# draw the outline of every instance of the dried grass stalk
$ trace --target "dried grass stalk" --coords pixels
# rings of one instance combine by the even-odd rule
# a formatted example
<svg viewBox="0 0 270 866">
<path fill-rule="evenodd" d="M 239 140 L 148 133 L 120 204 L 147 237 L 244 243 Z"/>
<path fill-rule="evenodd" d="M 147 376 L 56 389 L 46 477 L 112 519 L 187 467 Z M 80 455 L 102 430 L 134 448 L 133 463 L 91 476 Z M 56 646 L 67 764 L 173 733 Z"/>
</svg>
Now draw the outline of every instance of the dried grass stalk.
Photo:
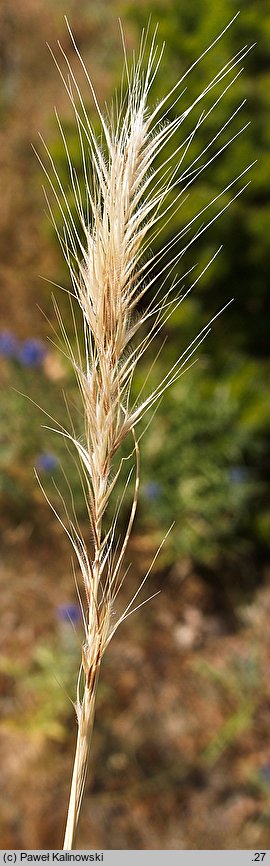
<svg viewBox="0 0 270 866">
<path fill-rule="evenodd" d="M 75 447 L 82 468 L 92 540 L 91 551 L 82 537 L 76 517 L 63 525 L 75 550 L 83 580 L 86 600 L 83 606 L 84 640 L 76 703 L 78 727 L 77 743 L 64 846 L 64 850 L 73 849 L 85 784 L 98 678 L 102 656 L 119 624 L 138 606 L 137 597 L 148 576 L 144 580 L 125 610 L 115 621 L 113 613 L 114 604 L 124 579 L 123 562 L 136 511 L 139 483 L 139 449 L 135 429 L 146 412 L 158 402 L 166 389 L 181 375 L 209 330 L 209 325 L 201 331 L 152 392 L 134 404 L 130 395 L 135 368 L 151 342 L 173 311 L 187 294 L 180 291 L 180 280 L 175 280 L 172 287 L 165 284 L 176 262 L 180 261 L 186 249 L 207 229 L 213 217 L 191 234 L 196 221 L 207 213 L 207 206 L 171 241 L 155 254 L 147 251 L 163 224 L 183 203 L 188 188 L 213 160 L 213 145 L 216 159 L 239 133 L 229 133 L 226 144 L 219 145 L 219 135 L 228 129 L 241 105 L 199 155 L 185 168 L 187 152 L 194 135 L 238 76 L 246 47 L 223 66 L 187 110 L 173 117 L 168 111 L 179 102 L 187 72 L 155 107 L 150 109 L 148 103 L 149 92 L 160 67 L 163 50 L 157 47 L 156 36 L 142 35 L 138 56 L 129 66 L 125 55 L 126 87 L 108 119 L 101 113 L 91 81 L 67 22 L 74 50 L 81 62 L 101 126 L 102 144 L 96 137 L 68 58 L 60 44 L 59 48 L 67 71 L 66 76 L 56 61 L 75 114 L 81 151 L 83 174 L 83 189 L 73 166 L 64 132 L 58 118 L 60 130 L 65 147 L 71 187 L 77 215 L 71 210 L 69 193 L 64 189 L 52 157 L 44 143 L 48 160 L 43 166 L 63 222 L 63 232 L 55 226 L 69 270 L 72 286 L 71 293 L 79 305 L 83 324 L 84 350 L 78 337 L 74 315 L 75 345 L 70 341 L 56 303 L 55 307 L 68 355 L 72 363 L 81 393 L 85 434 L 84 443 L 76 435 L 74 429 L 66 430 L 56 423 L 56 431 Z M 134 498 L 126 534 L 120 548 L 115 543 L 117 515 L 109 531 L 104 533 L 103 518 L 122 465 L 115 469 L 115 456 L 124 440 L 131 435 L 136 471 Z M 181 128 L 186 119 L 212 90 L 213 103 L 195 119 L 192 131 L 180 141 Z M 238 191 L 222 206 L 222 197 L 244 173 L 246 168 L 213 201 L 221 200 L 218 217 L 242 190 Z M 165 155 L 163 160 L 159 157 L 171 139 L 174 147 L 174 163 Z M 146 297 L 151 289 L 151 301 L 147 304 Z"/>
</svg>

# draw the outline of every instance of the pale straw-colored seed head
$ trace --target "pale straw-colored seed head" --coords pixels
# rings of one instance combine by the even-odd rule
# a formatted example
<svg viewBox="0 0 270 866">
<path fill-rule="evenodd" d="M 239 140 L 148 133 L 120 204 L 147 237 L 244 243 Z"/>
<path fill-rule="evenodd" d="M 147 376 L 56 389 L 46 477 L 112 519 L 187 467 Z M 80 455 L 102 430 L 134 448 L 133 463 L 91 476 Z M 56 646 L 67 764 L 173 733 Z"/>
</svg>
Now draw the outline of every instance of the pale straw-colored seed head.
<svg viewBox="0 0 270 866">
<path fill-rule="evenodd" d="M 159 401 L 163 393 L 181 374 L 208 333 L 210 323 L 198 334 L 151 393 L 132 403 L 131 390 L 136 366 L 165 322 L 197 281 L 198 276 L 184 293 L 182 289 L 183 276 L 170 282 L 176 264 L 195 240 L 202 235 L 242 190 L 228 192 L 248 168 L 229 181 L 226 187 L 178 232 L 176 236 L 155 253 L 150 250 L 162 227 L 185 201 L 188 189 L 244 128 L 230 132 L 230 126 L 242 105 L 237 108 L 201 152 L 187 164 L 189 147 L 194 137 L 239 75 L 246 47 L 222 66 L 188 108 L 181 112 L 181 98 L 187 75 L 212 47 L 211 45 L 154 108 L 150 106 L 150 91 L 162 61 L 163 49 L 158 49 L 156 35 L 143 34 L 138 55 L 129 65 L 125 56 L 124 71 L 126 86 L 110 118 L 102 114 L 89 76 L 67 23 L 73 48 L 83 68 L 87 87 L 100 123 L 101 139 L 96 136 L 68 57 L 59 44 L 60 55 L 65 65 L 65 73 L 55 59 L 74 111 L 81 157 L 80 178 L 74 168 L 63 128 L 58 117 L 59 128 L 65 148 L 70 190 L 64 189 L 54 161 L 44 142 L 47 158 L 44 168 L 55 202 L 48 203 L 70 275 L 75 342 L 70 338 L 55 301 L 55 308 L 66 352 L 72 363 L 80 390 L 84 423 L 84 442 L 73 429 L 67 430 L 56 423 L 56 431 L 75 447 L 81 466 L 92 540 L 89 548 L 82 536 L 75 512 L 67 524 L 59 517 L 75 551 L 85 587 L 86 601 L 81 604 L 85 632 L 76 703 L 78 736 L 64 848 L 72 848 L 84 789 L 98 675 L 101 658 L 118 625 L 138 607 L 137 597 L 148 576 L 148 572 L 124 612 L 114 619 L 114 604 L 125 578 L 124 559 L 136 511 L 139 485 L 139 449 L 135 429 L 145 413 Z M 109 531 L 104 530 L 103 518 L 112 492 L 121 471 L 121 459 L 116 463 L 118 449 L 129 434 L 136 466 L 134 496 L 126 533 L 120 544 L 116 537 L 119 505 Z M 83 343 L 78 335 L 72 301 L 78 303 L 81 313 Z M 213 217 L 209 209 L 212 203 L 220 207 Z M 171 141 L 173 160 L 168 157 L 168 145 Z M 54 204 L 58 210 L 58 220 L 54 219 Z M 187 116 L 190 130 L 184 133 Z"/>
<path fill-rule="evenodd" d="M 74 110 L 81 156 L 82 173 L 79 179 L 74 168 L 61 122 L 57 117 L 64 144 L 74 207 L 70 206 L 70 196 L 63 186 L 52 157 L 45 144 L 48 162 L 45 172 L 63 222 L 62 231 L 55 225 L 71 277 L 71 293 L 81 309 L 84 352 L 75 327 L 76 349 L 68 336 L 56 304 L 56 309 L 67 352 L 73 365 L 81 394 L 84 419 L 85 441 L 58 425 L 57 431 L 74 444 L 82 466 L 94 549 L 89 551 L 74 520 L 65 527 L 76 553 L 84 581 L 87 605 L 84 610 L 85 638 L 83 665 L 85 674 L 102 655 L 118 624 L 131 612 L 134 599 L 115 624 L 111 617 L 114 602 L 123 580 L 123 561 L 136 510 L 139 482 L 139 451 L 135 430 L 146 411 L 160 399 L 164 391 L 178 378 L 209 331 L 209 325 L 201 331 L 152 392 L 133 405 L 130 398 L 132 382 L 136 365 L 168 317 L 185 296 L 181 290 L 182 278 L 169 283 L 171 272 L 186 250 L 211 224 L 213 217 L 207 218 L 208 205 L 156 253 L 150 252 L 150 245 L 159 233 L 160 228 L 183 203 L 189 187 L 244 129 L 230 133 L 230 124 L 240 109 L 240 105 L 199 155 L 186 166 L 189 146 L 197 132 L 238 76 L 246 47 L 227 62 L 217 73 L 189 107 L 181 113 L 181 99 L 186 73 L 153 109 L 149 105 L 149 96 L 154 79 L 158 75 L 163 53 L 157 46 L 156 32 L 151 40 L 143 34 L 137 60 L 133 58 L 130 68 L 125 56 L 126 90 L 111 117 L 107 119 L 100 110 L 92 83 L 67 23 L 74 50 L 84 70 L 87 86 L 99 119 L 102 137 L 101 142 L 95 134 L 68 57 L 59 44 L 61 55 L 66 67 L 66 75 L 56 62 Z M 112 472 L 113 460 L 124 439 L 131 433 L 136 466 L 136 478 L 133 504 L 125 538 L 120 549 L 115 546 L 116 520 L 105 535 L 103 529 L 103 516 L 121 468 Z M 215 199 L 221 203 L 216 219 L 240 191 L 222 206 L 222 196 L 248 170 L 244 167 L 238 178 L 233 178 Z M 188 115 L 194 118 L 193 129 L 186 134 L 181 130 Z M 174 155 L 173 162 L 161 153 L 171 140 Z M 212 106 L 203 109 L 204 97 L 213 92 Z M 219 135 L 228 130 L 227 143 L 219 146 Z M 201 214 L 207 219 L 203 226 L 195 227 Z M 202 110 L 194 111 L 202 102 Z"/>
</svg>

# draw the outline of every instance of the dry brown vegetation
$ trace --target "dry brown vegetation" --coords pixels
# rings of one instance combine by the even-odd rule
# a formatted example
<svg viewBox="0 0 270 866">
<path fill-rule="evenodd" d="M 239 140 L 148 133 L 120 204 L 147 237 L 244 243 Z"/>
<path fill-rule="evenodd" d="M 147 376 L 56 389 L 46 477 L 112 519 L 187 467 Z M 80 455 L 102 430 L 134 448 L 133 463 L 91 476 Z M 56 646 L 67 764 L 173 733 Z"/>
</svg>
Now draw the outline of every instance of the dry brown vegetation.
<svg viewBox="0 0 270 866">
<path fill-rule="evenodd" d="M 136 615 L 118 632 L 104 661 L 99 694 L 90 773 L 77 848 L 233 848 L 270 847 L 269 816 L 269 629 L 270 586 L 268 581 L 249 606 L 242 611 L 240 628 L 234 633 L 216 607 L 215 593 L 185 563 L 168 573 L 162 594 L 143 613 Z M 1 766 L 2 784 L 1 807 L 1 847 L 34 848 L 61 847 L 74 740 L 73 710 L 61 686 L 62 673 L 52 668 L 45 683 L 59 676 L 62 701 L 58 716 L 60 728 L 54 728 L 50 712 L 44 725 L 38 711 L 41 699 L 30 684 L 37 671 L 36 646 L 53 645 L 55 657 L 62 640 L 55 611 L 64 598 L 72 601 L 69 552 L 53 523 L 51 527 L 53 543 L 37 545 L 18 532 L 6 532 L 1 571 L 1 655 L 8 655 L 15 668 L 1 673 Z M 154 549 L 141 538 L 135 538 L 131 552 L 137 577 L 149 562 Z M 157 572 L 152 579 L 153 590 L 163 585 L 165 575 Z M 24 667 L 25 675 L 19 682 L 15 672 L 18 662 Z M 42 705 L 45 718 L 50 687 Z"/>
<path fill-rule="evenodd" d="M 14 0 L 2 0 L 0 11 L 0 61 L 1 83 L 0 115 L 1 119 L 0 136 L 1 205 L 0 212 L 0 307 L 1 327 L 11 327 L 23 336 L 29 332 L 46 328 L 37 309 L 38 302 L 48 314 L 50 303 L 50 291 L 45 289 L 39 275 L 55 280 L 59 258 L 48 238 L 43 217 L 45 205 L 42 189 L 42 174 L 30 144 L 38 145 L 38 132 L 49 137 L 54 135 L 53 110 L 54 105 L 68 118 L 71 112 L 65 92 L 45 42 L 53 46 L 59 38 L 67 52 L 72 52 L 64 21 L 64 13 L 68 14 L 70 22 L 87 59 L 89 52 L 94 70 L 93 78 L 99 97 L 105 98 L 111 85 L 111 74 L 108 70 L 108 56 L 111 56 L 111 67 L 119 49 L 117 22 L 110 30 L 110 3 L 101 2 L 95 12 L 89 10 L 89 3 L 80 1 L 80 15 L 78 21 L 76 0 L 70 0 L 66 3 L 40 0 L 29 0 L 25 3 L 19 3 Z M 80 71 L 75 69 L 80 81 Z"/>
</svg>

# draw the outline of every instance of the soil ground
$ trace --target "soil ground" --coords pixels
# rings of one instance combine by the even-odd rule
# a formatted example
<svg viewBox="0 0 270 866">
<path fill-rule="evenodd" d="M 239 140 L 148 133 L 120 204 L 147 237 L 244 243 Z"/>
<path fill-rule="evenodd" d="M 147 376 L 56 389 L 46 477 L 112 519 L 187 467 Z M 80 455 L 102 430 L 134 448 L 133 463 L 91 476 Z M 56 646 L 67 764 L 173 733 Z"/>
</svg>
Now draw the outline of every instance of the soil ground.
<svg viewBox="0 0 270 866">
<path fill-rule="evenodd" d="M 149 582 L 150 594 L 162 587 L 162 592 L 121 627 L 105 656 L 99 688 L 90 770 L 77 845 L 82 848 L 195 849 L 270 848 L 269 659 L 269 635 L 270 583 L 268 574 L 250 603 L 237 611 L 239 627 L 232 629 L 216 609 L 215 594 L 186 564 L 175 566 L 166 576 L 156 570 Z M 37 545 L 26 524 L 13 529 L 3 527 L 3 550 L 1 564 L 1 778 L 0 838 L 2 848 L 41 848 L 61 846 L 76 729 L 73 708 L 69 699 L 74 697 L 81 628 L 76 627 L 75 643 L 72 625 L 59 620 L 59 606 L 76 602 L 69 552 L 59 530 L 53 523 L 48 536 Z M 135 536 L 129 555 L 135 565 L 122 599 L 123 606 L 152 558 L 152 542 Z M 65 659 L 71 667 L 66 692 L 65 683 Z"/>
</svg>

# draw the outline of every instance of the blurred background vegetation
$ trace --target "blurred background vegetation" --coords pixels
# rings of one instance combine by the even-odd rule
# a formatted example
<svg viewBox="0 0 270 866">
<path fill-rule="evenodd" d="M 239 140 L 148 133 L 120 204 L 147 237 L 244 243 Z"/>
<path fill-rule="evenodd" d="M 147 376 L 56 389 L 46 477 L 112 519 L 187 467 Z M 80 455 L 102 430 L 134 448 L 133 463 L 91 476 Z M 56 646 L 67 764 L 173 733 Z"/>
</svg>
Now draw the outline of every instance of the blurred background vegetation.
<svg viewBox="0 0 270 866">
<path fill-rule="evenodd" d="M 269 703 L 265 646 L 257 658 L 258 616 L 268 604 L 270 513 L 268 490 L 270 463 L 268 378 L 269 374 L 268 303 L 270 214 L 269 199 L 270 173 L 270 8 L 266 0 L 216 0 L 169 0 L 93 3 L 88 0 L 43 0 L 2 0 L 0 12 L 1 129 L 0 292 L 0 495 L 4 608 L 0 672 L 3 688 L 3 743 L 13 738 L 14 755 L 28 729 L 27 763 L 44 775 L 46 829 L 31 800 L 22 795 L 17 812 L 12 801 L 12 784 L 19 789 L 15 766 L 7 764 L 11 805 L 3 804 L 3 847 L 43 847 L 51 838 L 58 845 L 68 780 L 63 778 L 63 763 L 72 743 L 65 727 L 70 714 L 65 689 L 70 693 L 80 652 L 71 627 L 80 630 L 67 546 L 52 518 L 32 470 L 35 466 L 52 502 L 59 507 L 58 486 L 72 504 L 67 475 L 83 526 L 84 504 L 75 463 L 59 438 L 40 425 L 51 423 L 38 407 L 62 423 L 67 423 L 66 397 L 76 409 L 76 389 L 66 360 L 54 346 L 56 321 L 49 280 L 68 288 L 68 277 L 44 205 L 42 190 L 44 178 L 30 144 L 39 148 L 38 131 L 46 138 L 68 189 L 68 176 L 53 110 L 55 104 L 67 134 L 74 163 L 80 172 L 79 145 L 68 100 L 45 43 L 55 47 L 58 38 L 71 59 L 73 50 L 62 17 L 67 14 L 102 105 L 120 81 L 122 54 L 117 17 L 123 21 L 128 51 L 137 46 L 142 26 L 159 24 L 158 41 L 167 43 L 161 70 L 151 96 L 156 103 L 240 10 L 240 14 L 218 43 L 191 72 L 182 101 L 183 108 L 194 99 L 222 65 L 245 45 L 257 44 L 246 57 L 244 71 L 198 132 L 190 149 L 189 162 L 208 144 L 245 97 L 245 106 L 219 140 L 220 147 L 248 121 L 250 125 L 195 182 L 188 199 L 159 236 L 159 243 L 169 240 L 253 161 L 247 189 L 188 251 L 183 261 L 183 272 L 193 269 L 184 281 L 187 290 L 222 243 L 222 250 L 165 327 L 166 342 L 153 374 L 159 378 L 208 320 L 233 297 L 235 301 L 215 323 L 195 365 L 165 395 L 151 426 L 142 439 L 142 487 L 133 551 L 136 575 L 142 572 L 171 523 L 175 523 L 153 574 L 154 591 L 164 585 L 161 605 L 144 614 L 139 629 L 137 618 L 114 649 L 120 673 L 113 692 L 114 663 L 107 663 L 99 698 L 107 721 L 97 729 L 96 805 L 90 835 L 86 819 L 82 844 L 109 847 L 236 847 L 257 845 L 269 822 L 269 764 L 264 741 Z M 204 822 L 196 824 L 196 809 L 190 806 L 187 836 L 179 826 L 178 811 L 199 801 L 206 790 L 203 809 L 217 808 L 217 834 Z M 153 675 L 164 684 L 165 719 L 152 743 L 153 707 L 147 696 Z M 218 823 L 218 799 L 222 788 L 231 815 L 223 833 Z M 229 768 L 235 749 L 236 806 L 230 801 Z M 134 388 L 138 393 L 159 345 L 135 377 Z M 146 666 L 143 708 L 136 704 L 142 660 Z M 130 824 L 120 794 L 127 779 L 131 787 Z M 58 810 L 49 789 L 46 763 L 61 794 Z M 166 679 L 173 681 L 180 664 L 179 691 L 166 694 Z M 139 740 L 121 718 L 132 719 L 132 712 L 138 720 Z M 58 303 L 68 319 L 69 312 L 64 294 L 54 289 Z M 248 756 L 241 766 L 242 732 L 247 732 Z M 121 673 L 120 648 L 125 647 L 129 669 Z M 73 57 L 73 66 L 85 93 L 80 67 Z M 205 727 L 203 733 L 193 720 L 201 714 Z M 165 810 L 162 790 L 172 791 Z M 159 830 L 156 815 L 161 807 L 164 821 Z M 182 758 L 175 776 L 174 751 Z M 99 796 L 109 777 L 108 798 Z M 231 192 L 223 192 L 222 207 L 227 206 Z M 28 768 L 21 763 L 21 788 Z M 217 674 L 220 656 L 225 658 L 224 669 Z M 63 689 L 58 693 L 54 677 L 59 676 Z M 255 740 L 254 717 L 262 739 Z M 215 667 L 200 656 L 209 653 Z M 197 705 L 190 684 L 199 691 Z M 121 740 L 127 736 L 129 741 L 126 753 Z M 176 721 L 178 700 L 182 725 Z M 215 768 L 222 768 L 223 787 Z M 112 705 L 119 724 L 114 728 Z M 96 124 L 90 100 L 88 111 Z M 193 746 L 186 731 L 193 732 Z"/>
</svg>

